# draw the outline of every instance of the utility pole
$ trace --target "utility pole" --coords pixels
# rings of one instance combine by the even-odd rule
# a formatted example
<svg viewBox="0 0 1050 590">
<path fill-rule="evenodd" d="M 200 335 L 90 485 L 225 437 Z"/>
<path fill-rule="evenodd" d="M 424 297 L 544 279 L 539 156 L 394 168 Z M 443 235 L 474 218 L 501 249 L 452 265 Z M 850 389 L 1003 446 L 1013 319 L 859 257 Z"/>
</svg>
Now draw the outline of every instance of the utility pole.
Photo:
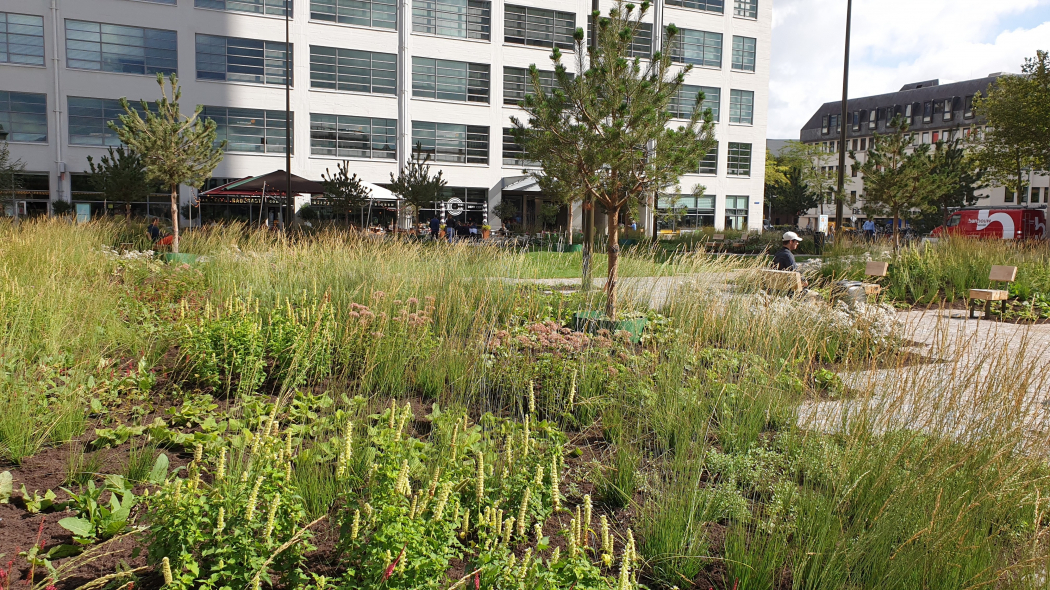
<svg viewBox="0 0 1050 590">
<path fill-rule="evenodd" d="M 286 115 L 286 204 L 288 213 L 285 219 L 285 232 L 291 229 L 291 221 L 294 215 L 294 198 L 291 188 L 292 184 L 291 177 L 292 121 L 290 103 L 291 78 L 292 76 L 291 65 L 290 24 L 291 0 L 284 1 L 286 33 L 285 54 L 285 65 Z"/>
<path fill-rule="evenodd" d="M 848 87 L 850 52 L 852 0 L 847 0 L 847 8 L 843 81 L 843 86 L 840 121 L 839 158 L 837 185 L 837 191 L 835 197 L 835 228 L 836 236 L 840 234 L 843 220 L 845 169 L 846 155 L 848 94 Z"/>
</svg>

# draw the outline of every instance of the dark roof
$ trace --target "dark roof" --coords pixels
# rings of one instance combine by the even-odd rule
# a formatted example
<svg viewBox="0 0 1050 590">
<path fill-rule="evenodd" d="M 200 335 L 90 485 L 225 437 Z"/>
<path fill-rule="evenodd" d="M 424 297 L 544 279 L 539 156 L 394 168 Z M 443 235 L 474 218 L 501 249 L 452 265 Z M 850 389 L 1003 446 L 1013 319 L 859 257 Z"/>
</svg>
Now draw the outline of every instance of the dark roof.
<svg viewBox="0 0 1050 590">
<path fill-rule="evenodd" d="M 786 147 L 789 142 L 795 140 L 781 139 L 766 139 L 766 148 L 774 154 L 774 156 L 779 156 L 782 150 Z"/>
<path fill-rule="evenodd" d="M 851 113 L 861 110 L 869 111 L 873 109 L 919 103 L 921 105 L 928 101 L 944 100 L 957 97 L 955 108 L 958 112 L 952 121 L 945 122 L 937 118 L 930 124 L 922 124 L 919 116 L 911 127 L 915 130 L 953 128 L 973 124 L 974 120 L 964 120 L 962 116 L 963 98 L 978 93 L 987 94 L 988 87 L 993 84 L 1000 74 L 995 74 L 984 78 L 940 85 L 938 80 L 906 84 L 897 92 L 848 100 L 847 112 Z M 830 135 L 821 135 L 822 118 L 826 115 L 841 115 L 841 101 L 834 101 L 823 104 L 803 127 L 800 133 L 800 139 L 807 142 L 838 139 L 833 129 Z M 853 132 L 852 127 L 847 127 L 848 137 L 871 136 L 866 120 L 858 133 Z M 881 116 L 876 131 L 882 133 L 886 131 L 887 120 Z"/>
</svg>

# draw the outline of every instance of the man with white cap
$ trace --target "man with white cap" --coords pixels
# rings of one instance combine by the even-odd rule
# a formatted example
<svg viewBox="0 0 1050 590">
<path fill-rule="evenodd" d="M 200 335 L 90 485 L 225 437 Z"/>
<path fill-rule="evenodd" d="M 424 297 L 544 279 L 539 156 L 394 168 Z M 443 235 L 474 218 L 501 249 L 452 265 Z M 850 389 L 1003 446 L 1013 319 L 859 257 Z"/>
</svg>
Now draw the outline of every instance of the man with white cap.
<svg viewBox="0 0 1050 590">
<path fill-rule="evenodd" d="M 800 236 L 794 232 L 789 231 L 784 234 L 782 240 L 783 247 L 775 254 L 772 263 L 773 270 L 794 271 L 798 271 L 798 266 L 793 255 L 793 251 L 797 249 L 802 240 Z M 808 285 L 808 281 L 803 280 L 803 286 Z"/>
</svg>

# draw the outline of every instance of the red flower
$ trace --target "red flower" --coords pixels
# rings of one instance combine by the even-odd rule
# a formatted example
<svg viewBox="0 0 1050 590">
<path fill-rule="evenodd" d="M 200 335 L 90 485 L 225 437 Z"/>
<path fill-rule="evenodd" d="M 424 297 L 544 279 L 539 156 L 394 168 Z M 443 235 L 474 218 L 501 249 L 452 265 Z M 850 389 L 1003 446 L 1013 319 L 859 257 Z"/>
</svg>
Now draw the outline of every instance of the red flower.
<svg viewBox="0 0 1050 590">
<path fill-rule="evenodd" d="M 398 564 L 403 557 L 405 553 L 407 546 L 407 542 L 403 547 L 397 558 L 388 566 L 381 581 L 386 582 L 390 577 Z"/>
</svg>

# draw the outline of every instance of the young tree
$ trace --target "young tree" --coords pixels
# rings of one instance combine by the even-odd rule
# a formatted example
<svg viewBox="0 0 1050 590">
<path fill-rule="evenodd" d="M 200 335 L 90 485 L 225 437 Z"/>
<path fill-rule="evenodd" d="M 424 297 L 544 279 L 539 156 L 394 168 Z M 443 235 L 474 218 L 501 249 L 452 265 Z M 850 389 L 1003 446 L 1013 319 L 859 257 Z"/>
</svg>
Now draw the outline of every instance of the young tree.
<svg viewBox="0 0 1050 590">
<path fill-rule="evenodd" d="M 817 200 L 813 207 L 819 207 L 823 215 L 823 205 L 834 202 L 834 194 L 837 182 L 832 167 L 837 165 L 837 153 L 825 149 L 822 144 L 806 144 L 796 141 L 790 141 L 781 152 L 782 161 L 787 167 L 799 167 L 801 180 L 815 196 Z"/>
<path fill-rule="evenodd" d="M 349 161 L 345 160 L 337 165 L 337 172 L 333 175 L 327 168 L 322 175 L 322 184 L 325 189 L 325 194 L 332 203 L 333 211 L 336 215 L 343 214 L 349 227 L 349 216 L 352 210 L 356 209 L 360 210 L 362 215 L 361 226 L 364 226 L 363 212 L 371 197 L 372 193 L 371 189 L 363 185 L 363 181 L 355 174 L 349 175 Z"/>
<path fill-rule="evenodd" d="M 605 19 L 595 12 L 597 42 L 588 48 L 582 28 L 574 31 L 577 76 L 570 76 L 557 46 L 551 55 L 557 84 L 550 94 L 543 91 L 537 66 L 529 66 L 533 92 L 521 103 L 528 116 L 527 124 L 512 117 L 514 137 L 529 159 L 540 163 L 544 174 L 574 188 L 575 193 L 604 208 L 608 216 L 608 278 L 606 284 L 606 315 L 616 318 L 619 249 L 619 213 L 634 208 L 654 194 L 678 185 L 681 176 L 698 168 L 700 159 L 714 146 L 714 125 L 711 113 L 702 111 L 702 92 L 687 123 L 676 128 L 667 127 L 674 117 L 669 107 L 681 91 L 689 68 L 672 65 L 671 52 L 656 52 L 644 64 L 640 57 L 632 57 L 632 45 L 650 4 L 644 1 L 639 9 L 620 0 Z M 666 44 L 672 48 L 679 30 L 672 25 L 667 27 Z"/>
<path fill-rule="evenodd" d="M 977 191 L 984 187 L 982 172 L 977 169 L 973 158 L 968 155 L 960 140 L 957 139 L 945 142 L 940 142 L 936 145 L 932 154 L 932 178 L 933 192 L 930 203 L 938 216 L 937 226 L 948 223 L 951 209 L 972 206 L 978 202 Z"/>
<path fill-rule="evenodd" d="M 891 215 L 893 219 L 894 248 L 899 246 L 899 226 L 902 213 L 928 210 L 935 206 L 931 203 L 938 190 L 937 179 L 932 175 L 933 163 L 928 143 L 913 146 L 914 135 L 910 133 L 908 124 L 896 116 L 890 123 L 893 133 L 889 135 L 875 134 L 870 145 L 867 158 L 863 163 L 854 165 L 864 178 L 865 196 L 865 213 L 870 217 Z M 856 162 L 856 153 L 851 151 L 849 156 Z"/>
<path fill-rule="evenodd" d="M 7 141 L 0 141 L 0 212 L 10 202 L 13 214 L 17 219 L 17 208 L 15 204 L 15 191 L 22 187 L 19 176 L 25 171 L 25 163 L 20 159 L 12 159 Z"/>
<path fill-rule="evenodd" d="M 175 73 L 170 76 L 170 98 L 162 74 L 158 74 L 157 81 L 162 91 L 154 113 L 145 100 L 141 101 L 141 110 L 145 118 L 136 109 L 132 109 L 126 97 L 119 99 L 125 113 L 119 117 L 121 126 L 111 121 L 107 124 L 118 134 L 119 140 L 141 156 L 146 172 L 146 181 L 170 188 L 173 237 L 172 252 L 179 252 L 179 231 L 178 188 L 180 184 L 196 187 L 201 186 L 221 161 L 226 147 L 225 140 L 216 146 L 217 133 L 215 120 L 199 118 L 204 107 L 198 104 L 192 116 L 184 115 L 180 110 L 181 91 Z"/>
<path fill-rule="evenodd" d="M 91 155 L 87 157 L 90 169 L 90 184 L 98 191 L 103 193 L 105 200 L 124 203 L 126 218 L 131 216 L 131 203 L 144 200 L 153 189 L 146 181 L 146 171 L 140 154 L 121 145 L 116 150 L 110 146 L 107 155 L 102 156 L 97 166 Z"/>
<path fill-rule="evenodd" d="M 418 219 L 419 211 L 428 204 L 434 204 L 440 200 L 443 187 L 447 185 L 440 170 L 436 175 L 431 176 L 429 162 L 431 157 L 430 153 L 424 152 L 421 143 L 417 143 L 411 159 L 396 178 L 391 172 L 391 192 L 401 197 L 413 209 L 414 219 Z"/>
<path fill-rule="evenodd" d="M 655 217 L 658 222 L 669 225 L 674 229 L 679 221 L 680 221 L 688 214 L 688 209 L 679 196 L 675 195 L 665 195 L 661 197 L 664 207 L 657 207 L 655 210 Z"/>
<path fill-rule="evenodd" d="M 818 206 L 820 199 L 818 195 L 810 189 L 804 179 L 804 170 L 802 166 L 796 165 L 790 167 L 783 176 L 783 181 L 774 184 L 766 183 L 766 197 L 770 202 L 773 209 L 788 212 L 792 217 L 792 225 L 797 225 L 799 218 L 811 209 Z"/>
<path fill-rule="evenodd" d="M 979 94 L 974 99 L 974 114 L 986 118 L 988 127 L 975 143 L 973 154 L 978 167 L 990 182 L 1003 185 L 1018 195 L 1025 193 L 1026 177 L 1032 174 L 1050 171 L 1050 54 L 1040 50 L 1034 59 L 1027 59 L 1020 75 L 1005 75 L 998 78 L 986 97 Z"/>
</svg>

